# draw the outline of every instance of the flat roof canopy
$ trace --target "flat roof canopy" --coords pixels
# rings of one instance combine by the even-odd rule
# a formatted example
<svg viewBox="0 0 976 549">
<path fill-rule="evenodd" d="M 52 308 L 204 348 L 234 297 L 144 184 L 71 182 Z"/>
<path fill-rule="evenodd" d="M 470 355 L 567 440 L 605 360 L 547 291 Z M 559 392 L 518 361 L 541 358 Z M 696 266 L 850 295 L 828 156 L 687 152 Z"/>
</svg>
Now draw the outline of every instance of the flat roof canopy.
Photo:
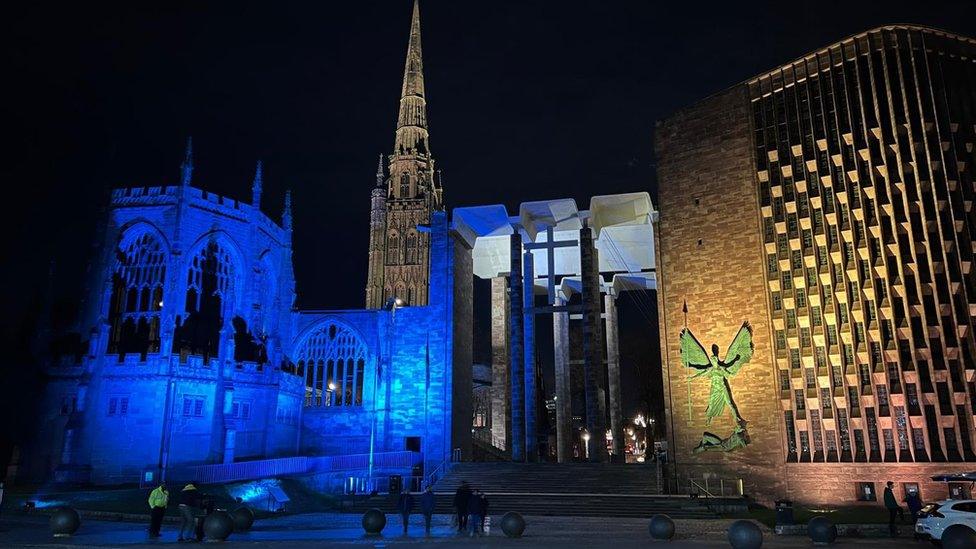
<svg viewBox="0 0 976 549">
<path fill-rule="evenodd" d="M 599 257 L 601 273 L 643 273 L 655 270 L 653 227 L 657 215 L 647 192 L 597 196 L 590 200 L 590 209 L 580 211 L 573 199 L 568 198 L 521 203 L 517 216 L 511 216 L 502 204 L 457 208 L 453 210 L 452 230 L 472 248 L 474 274 L 483 279 L 509 274 L 511 270 L 510 236 L 518 230 L 524 243 L 544 244 L 548 242 L 551 228 L 553 242 L 570 241 L 576 245 L 557 247 L 553 250 L 554 275 L 571 277 L 580 275 L 579 231 L 585 224 L 592 228 Z M 548 250 L 544 248 L 532 249 L 536 277 L 548 277 Z M 652 276 L 643 279 L 654 281 Z"/>
</svg>

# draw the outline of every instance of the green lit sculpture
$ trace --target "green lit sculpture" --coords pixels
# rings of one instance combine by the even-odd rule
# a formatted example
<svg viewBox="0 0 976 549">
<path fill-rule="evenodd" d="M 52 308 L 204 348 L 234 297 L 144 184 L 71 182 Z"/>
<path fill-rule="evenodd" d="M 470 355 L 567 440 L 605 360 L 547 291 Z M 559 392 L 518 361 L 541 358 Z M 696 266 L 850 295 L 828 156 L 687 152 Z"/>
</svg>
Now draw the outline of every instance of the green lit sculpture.
<svg viewBox="0 0 976 549">
<path fill-rule="evenodd" d="M 738 372 L 752 357 L 754 348 L 752 338 L 752 329 L 748 322 L 744 322 L 727 350 L 724 361 L 718 358 L 718 345 L 712 344 L 712 355 L 708 354 L 704 347 L 687 327 L 680 332 L 680 352 L 683 365 L 698 371 L 689 380 L 704 376 L 710 379 L 711 387 L 706 412 L 706 426 L 710 425 L 712 419 L 723 414 L 727 405 L 731 411 L 735 429 L 725 440 L 710 432 L 704 432 L 701 441 L 694 449 L 694 454 L 710 450 L 730 451 L 745 446 L 750 443 L 745 421 L 742 417 L 733 399 L 729 378 L 734 377 Z"/>
</svg>

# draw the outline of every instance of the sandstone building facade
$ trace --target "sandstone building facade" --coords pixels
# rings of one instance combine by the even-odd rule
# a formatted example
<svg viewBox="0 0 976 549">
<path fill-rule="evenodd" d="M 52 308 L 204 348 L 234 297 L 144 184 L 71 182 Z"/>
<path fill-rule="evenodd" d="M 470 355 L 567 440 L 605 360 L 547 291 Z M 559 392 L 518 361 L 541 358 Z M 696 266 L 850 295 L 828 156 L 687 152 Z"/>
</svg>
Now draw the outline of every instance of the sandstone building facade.
<svg viewBox="0 0 976 549">
<path fill-rule="evenodd" d="M 658 258 L 661 280 L 660 313 L 667 419 L 674 462 L 680 474 L 744 478 L 746 491 L 766 500 L 785 497 L 807 502 L 874 501 L 888 479 L 896 482 L 896 495 L 919 487 L 925 499 L 944 497 L 946 488 L 928 480 L 934 474 L 972 469 L 975 461 L 976 353 L 973 330 L 976 299 L 973 235 L 976 231 L 973 171 L 976 125 L 976 41 L 929 28 L 894 25 L 860 33 L 714 95 L 660 122 L 656 130 L 660 214 Z M 751 444 L 734 452 L 691 452 L 704 430 L 708 384 L 689 381 L 679 358 L 678 333 L 687 324 L 705 344 L 727 345 L 745 319 L 754 325 L 754 359 L 730 381 L 736 404 L 747 421 Z"/>
<path fill-rule="evenodd" d="M 443 209 L 443 200 L 439 177 L 435 178 L 435 164 L 430 148 L 427 119 L 422 57 L 419 4 L 415 1 L 403 80 L 393 153 L 387 159 L 387 176 L 383 173 L 384 157 L 380 158 L 375 187 L 371 194 L 369 257 L 366 291 L 366 308 L 381 309 L 389 300 L 397 298 L 410 305 L 426 305 L 429 297 L 429 265 L 430 239 L 428 233 L 418 230 L 418 226 L 429 225 L 432 213 Z"/>
</svg>

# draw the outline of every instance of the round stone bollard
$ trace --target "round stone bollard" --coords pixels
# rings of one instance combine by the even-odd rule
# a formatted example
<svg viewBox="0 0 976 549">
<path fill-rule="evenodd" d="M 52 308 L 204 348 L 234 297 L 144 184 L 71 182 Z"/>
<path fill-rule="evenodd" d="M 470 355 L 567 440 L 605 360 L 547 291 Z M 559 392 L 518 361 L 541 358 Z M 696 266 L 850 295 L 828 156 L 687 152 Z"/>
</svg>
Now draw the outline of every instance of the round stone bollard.
<svg viewBox="0 0 976 549">
<path fill-rule="evenodd" d="M 733 549 L 758 549 L 762 546 L 763 540 L 763 534 L 759 527 L 753 522 L 746 520 L 737 520 L 730 525 L 728 531 L 728 539 L 730 544 Z"/>
<path fill-rule="evenodd" d="M 64 506 L 56 508 L 50 519 L 50 527 L 54 537 L 69 537 L 75 533 L 79 528 L 81 523 L 80 516 L 77 511 L 70 507 Z"/>
<path fill-rule="evenodd" d="M 669 541 L 674 537 L 675 531 L 675 525 L 672 519 L 668 516 L 664 514 L 656 514 L 651 517 L 648 528 L 651 538 L 655 540 Z"/>
<path fill-rule="evenodd" d="M 943 549 L 968 549 L 976 547 L 976 531 L 961 524 L 957 524 L 945 529 L 942 536 L 941 541 Z"/>
<path fill-rule="evenodd" d="M 834 543 L 837 537 L 837 527 L 826 517 L 818 516 L 809 520 L 807 529 L 809 536 L 815 545 L 825 545 Z"/>
<path fill-rule="evenodd" d="M 372 536 L 380 535 L 383 529 L 385 528 L 387 521 L 385 514 L 379 509 L 374 508 L 364 512 L 362 519 L 362 526 L 367 535 Z"/>
<path fill-rule="evenodd" d="M 216 510 L 204 518 L 203 529 L 206 539 L 210 541 L 225 541 L 234 530 L 234 520 L 229 513 L 224 510 Z"/>
<path fill-rule="evenodd" d="M 247 507 L 242 506 L 233 511 L 232 516 L 234 524 L 234 532 L 245 532 L 251 529 L 255 519 L 255 516 L 252 510 Z"/>
<path fill-rule="evenodd" d="M 501 526 L 502 530 L 507 537 L 514 538 L 521 537 L 525 529 L 526 525 L 524 518 L 518 512 L 508 512 L 501 518 Z"/>
</svg>

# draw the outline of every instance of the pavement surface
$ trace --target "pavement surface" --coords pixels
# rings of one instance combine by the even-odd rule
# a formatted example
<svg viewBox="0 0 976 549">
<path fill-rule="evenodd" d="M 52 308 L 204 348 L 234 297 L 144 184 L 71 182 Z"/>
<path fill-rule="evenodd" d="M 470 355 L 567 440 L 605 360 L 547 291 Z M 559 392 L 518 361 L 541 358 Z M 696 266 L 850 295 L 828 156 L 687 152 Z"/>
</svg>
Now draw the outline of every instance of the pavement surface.
<svg viewBox="0 0 976 549">
<path fill-rule="evenodd" d="M 604 547 L 618 549 L 654 545 L 647 532 L 647 520 L 567 517 L 526 517 L 527 526 L 523 538 L 507 539 L 499 528 L 500 516 L 491 516 L 493 526 L 485 537 L 458 536 L 450 515 L 436 515 L 431 537 L 425 537 L 422 516 L 411 516 L 408 536 L 402 536 L 402 523 L 399 516 L 389 515 L 387 525 L 380 537 L 365 537 L 357 514 L 315 513 L 259 520 L 250 532 L 232 535 L 220 548 L 263 548 L 374 547 L 435 545 L 442 548 L 459 547 Z M 149 540 L 145 524 L 84 519 L 78 532 L 70 538 L 53 538 L 49 532 L 47 516 L 6 513 L 0 519 L 0 547 L 100 547 L 155 548 L 162 546 L 191 547 L 195 544 L 177 544 L 177 527 L 164 525 L 161 539 Z M 665 545 L 670 548 L 729 547 L 725 531 L 732 520 L 676 520 L 676 540 Z M 928 547 L 928 543 L 915 542 L 908 538 L 858 539 L 840 538 L 834 547 L 875 547 L 879 548 Z M 809 538 L 797 536 L 777 536 L 763 525 L 765 548 L 812 547 Z"/>
</svg>

